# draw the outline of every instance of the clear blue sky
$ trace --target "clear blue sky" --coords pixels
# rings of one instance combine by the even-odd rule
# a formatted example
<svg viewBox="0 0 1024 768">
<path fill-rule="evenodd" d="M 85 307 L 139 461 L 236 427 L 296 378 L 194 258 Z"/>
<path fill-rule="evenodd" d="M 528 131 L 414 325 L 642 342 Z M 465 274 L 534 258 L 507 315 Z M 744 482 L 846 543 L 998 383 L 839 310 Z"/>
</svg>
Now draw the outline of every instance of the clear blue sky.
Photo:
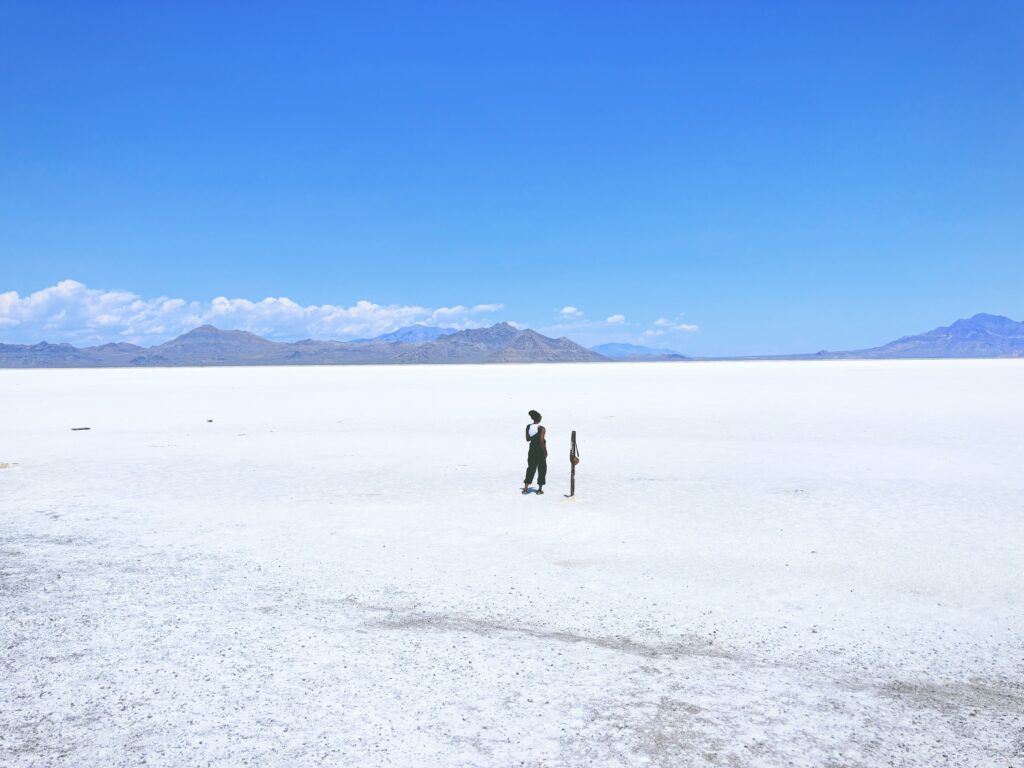
<svg viewBox="0 0 1024 768">
<path fill-rule="evenodd" d="M 507 319 L 585 341 L 648 339 L 695 354 L 745 354 L 867 347 L 982 311 L 1024 317 L 1024 3 L 944 2 L 440 3 L 0 2 L 0 290 L 25 296 L 70 278 L 95 289 L 186 299 L 286 297 L 300 305 L 504 305 L 476 321 Z M 16 339 L 19 327 L 10 319 L 0 341 Z M 565 306 L 579 308 L 582 318 L 559 320 Z"/>
</svg>

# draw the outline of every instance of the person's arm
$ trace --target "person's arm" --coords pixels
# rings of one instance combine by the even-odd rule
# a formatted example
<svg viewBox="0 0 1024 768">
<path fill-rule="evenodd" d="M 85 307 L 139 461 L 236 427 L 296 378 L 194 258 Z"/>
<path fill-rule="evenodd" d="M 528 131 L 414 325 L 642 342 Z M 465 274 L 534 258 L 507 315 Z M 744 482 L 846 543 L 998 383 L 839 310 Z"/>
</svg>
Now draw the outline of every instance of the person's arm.
<svg viewBox="0 0 1024 768">
<path fill-rule="evenodd" d="M 539 429 L 540 436 L 540 440 L 545 452 L 545 458 L 548 454 L 546 444 L 546 432 L 545 427 L 541 426 Z"/>
</svg>

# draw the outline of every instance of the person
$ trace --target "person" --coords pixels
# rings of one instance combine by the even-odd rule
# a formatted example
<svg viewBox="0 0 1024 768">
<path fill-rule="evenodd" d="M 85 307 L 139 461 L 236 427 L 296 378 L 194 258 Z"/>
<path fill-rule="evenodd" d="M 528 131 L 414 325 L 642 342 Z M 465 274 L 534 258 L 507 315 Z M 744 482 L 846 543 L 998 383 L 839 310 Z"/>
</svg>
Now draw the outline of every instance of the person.
<svg viewBox="0 0 1024 768">
<path fill-rule="evenodd" d="M 545 427 L 539 425 L 543 416 L 535 410 L 531 410 L 528 414 L 532 420 L 531 424 L 527 425 L 525 435 L 529 444 L 528 463 L 522 494 L 527 494 L 536 472 L 538 481 L 538 494 L 544 494 L 543 488 L 546 478 L 546 459 L 547 455 Z"/>
</svg>

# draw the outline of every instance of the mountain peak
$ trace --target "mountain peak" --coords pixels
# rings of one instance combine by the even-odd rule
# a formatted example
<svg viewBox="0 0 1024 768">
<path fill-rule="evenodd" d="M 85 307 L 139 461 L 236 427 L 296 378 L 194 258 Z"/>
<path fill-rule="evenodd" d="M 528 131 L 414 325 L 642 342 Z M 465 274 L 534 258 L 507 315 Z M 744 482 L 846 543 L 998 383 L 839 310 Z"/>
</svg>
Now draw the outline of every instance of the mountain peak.
<svg viewBox="0 0 1024 768">
<path fill-rule="evenodd" d="M 279 349 L 280 345 L 250 332 L 238 330 L 223 330 L 209 324 L 205 324 L 146 351 L 145 356 L 162 358 L 176 364 L 236 364 L 247 359 L 259 358 Z"/>
<path fill-rule="evenodd" d="M 258 340 L 270 344 L 274 343 L 249 331 L 241 330 L 224 330 L 210 324 L 204 324 L 184 333 L 164 344 L 171 344 L 184 340 L 213 339 L 237 339 Z"/>
<path fill-rule="evenodd" d="M 492 362 L 520 363 L 527 362 L 596 362 L 607 360 L 603 356 L 585 348 L 566 338 L 552 339 L 530 329 L 516 332 L 487 357 L 487 361 Z M 506 326 L 514 331 L 513 326 Z M 505 330 L 500 329 L 502 336 Z"/>
<path fill-rule="evenodd" d="M 441 336 L 455 333 L 458 329 L 429 326 L 421 324 L 415 324 L 408 326 L 402 327 L 394 331 L 369 338 L 354 339 L 351 343 L 385 342 L 389 343 L 396 342 L 410 344 L 417 344 L 432 341 Z"/>
<path fill-rule="evenodd" d="M 967 323 L 975 327 L 992 329 L 1009 330 L 1013 331 L 1024 325 L 1004 316 L 984 313 L 979 313 L 964 321 L 957 321 Z"/>
<path fill-rule="evenodd" d="M 945 327 L 939 327 L 924 333 L 903 337 L 880 347 L 843 354 L 844 356 L 880 357 L 941 358 L 1018 357 L 1024 356 L 1024 322 L 1018 322 L 1003 316 L 980 313 L 966 319 L 960 319 Z"/>
<path fill-rule="evenodd" d="M 178 338 L 193 336 L 216 335 L 230 333 L 247 333 L 243 331 L 223 330 L 211 324 L 204 324 L 182 334 Z"/>
</svg>

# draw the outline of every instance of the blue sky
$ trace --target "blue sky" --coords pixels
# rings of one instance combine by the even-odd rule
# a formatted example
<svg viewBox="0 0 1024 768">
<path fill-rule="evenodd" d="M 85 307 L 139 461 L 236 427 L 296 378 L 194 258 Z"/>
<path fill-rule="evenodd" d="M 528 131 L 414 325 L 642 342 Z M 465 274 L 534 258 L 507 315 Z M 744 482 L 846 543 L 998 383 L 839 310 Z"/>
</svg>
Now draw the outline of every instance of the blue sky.
<svg viewBox="0 0 1024 768">
<path fill-rule="evenodd" d="M 468 325 L 507 320 L 590 344 L 606 341 L 646 342 L 695 354 L 750 354 L 864 347 L 983 311 L 1024 319 L 1024 3 L 911 2 L 444 3 L 56 3 L 1 0 L 0 25 L 0 341 L 157 339 L 195 318 L 216 318 L 276 336 L 360 334 L 410 320 Z"/>
</svg>

